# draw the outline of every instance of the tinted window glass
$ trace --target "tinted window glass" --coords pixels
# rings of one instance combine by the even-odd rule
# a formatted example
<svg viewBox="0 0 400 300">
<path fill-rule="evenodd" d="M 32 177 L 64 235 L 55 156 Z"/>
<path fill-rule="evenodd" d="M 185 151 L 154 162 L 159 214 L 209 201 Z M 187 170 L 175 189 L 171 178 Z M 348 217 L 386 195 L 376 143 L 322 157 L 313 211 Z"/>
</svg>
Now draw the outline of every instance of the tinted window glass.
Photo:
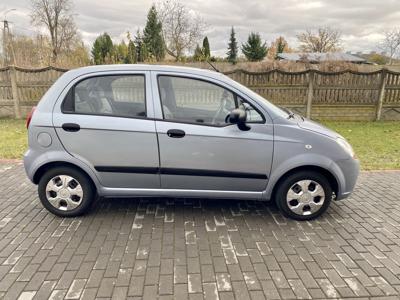
<svg viewBox="0 0 400 300">
<path fill-rule="evenodd" d="M 164 119 L 171 120 L 194 123 L 200 123 L 219 126 L 226 125 L 226 119 L 230 112 L 241 105 L 245 108 L 243 102 L 247 106 L 246 110 L 254 112 L 252 118 L 257 119 L 257 114 L 261 121 L 263 120 L 256 110 L 239 98 L 238 98 L 230 91 L 218 85 L 201 80 L 181 77 L 167 76 L 159 76 L 158 80 L 162 106 L 164 115 Z"/>
<path fill-rule="evenodd" d="M 145 79 L 143 75 L 117 75 L 115 76 L 101 76 L 89 78 L 81 81 L 74 87 L 73 92 L 68 94 L 63 106 L 63 111 L 72 113 L 89 114 L 110 115 L 128 117 L 146 117 L 145 94 Z"/>
</svg>

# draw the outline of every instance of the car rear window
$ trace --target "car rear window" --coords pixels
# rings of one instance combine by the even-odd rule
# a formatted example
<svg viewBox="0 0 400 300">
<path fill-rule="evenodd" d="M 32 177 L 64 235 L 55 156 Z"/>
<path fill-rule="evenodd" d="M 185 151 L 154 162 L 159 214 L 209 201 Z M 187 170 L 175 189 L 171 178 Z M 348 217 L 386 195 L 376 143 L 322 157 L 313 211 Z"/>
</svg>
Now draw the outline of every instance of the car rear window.
<svg viewBox="0 0 400 300">
<path fill-rule="evenodd" d="M 70 113 L 96 115 L 104 115 L 126 117 L 146 117 L 145 75 L 109 75 L 107 76 L 97 76 L 88 78 L 80 81 L 70 90 L 65 99 L 62 106 L 63 113 Z"/>
</svg>

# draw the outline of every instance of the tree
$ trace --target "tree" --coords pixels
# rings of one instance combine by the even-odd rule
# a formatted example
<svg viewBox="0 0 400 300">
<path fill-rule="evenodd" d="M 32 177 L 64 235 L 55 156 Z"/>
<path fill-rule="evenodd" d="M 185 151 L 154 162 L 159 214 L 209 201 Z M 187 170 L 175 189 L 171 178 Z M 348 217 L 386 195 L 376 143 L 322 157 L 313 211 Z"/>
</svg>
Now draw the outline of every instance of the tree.
<svg viewBox="0 0 400 300">
<path fill-rule="evenodd" d="M 146 45 L 147 50 L 149 55 L 159 61 L 163 60 L 165 56 L 165 45 L 162 34 L 162 24 L 158 17 L 158 14 L 155 5 L 153 4 L 148 12 L 146 25 L 143 32 L 143 41 Z"/>
<path fill-rule="evenodd" d="M 165 0 L 158 8 L 158 12 L 159 12 L 162 25 L 163 36 L 166 46 L 166 50 L 168 54 L 174 57 L 177 61 L 181 60 L 186 51 L 192 50 L 202 35 L 205 26 L 203 21 L 197 14 L 192 11 L 187 9 L 179 0 Z"/>
<path fill-rule="evenodd" d="M 370 54 L 367 58 L 368 62 L 374 63 L 380 65 L 384 65 L 389 63 L 390 59 L 390 58 L 384 55 L 376 53 L 372 53 L 374 54 Z"/>
<path fill-rule="evenodd" d="M 205 59 L 207 60 L 211 57 L 209 41 L 208 42 L 208 37 L 206 36 L 203 40 L 203 46 L 202 51 Z"/>
<path fill-rule="evenodd" d="M 230 63 L 235 64 L 237 63 L 238 48 L 237 41 L 235 35 L 236 35 L 233 27 L 231 28 L 230 39 L 228 45 L 227 59 Z"/>
<path fill-rule="evenodd" d="M 127 33 L 128 44 L 127 55 L 125 58 L 125 63 L 129 64 L 133 64 L 137 62 L 137 52 L 136 47 L 134 43 L 131 39 L 131 36 L 129 30 Z"/>
<path fill-rule="evenodd" d="M 381 42 L 380 46 L 382 50 L 386 52 L 389 58 L 389 65 L 391 65 L 393 60 L 400 51 L 400 28 L 395 28 L 388 31 L 384 32 L 384 38 Z"/>
<path fill-rule="evenodd" d="M 128 47 L 123 40 L 122 40 L 120 44 L 118 44 L 114 45 L 114 62 L 117 63 L 125 63 L 125 61 L 128 55 Z"/>
<path fill-rule="evenodd" d="M 148 50 L 146 44 L 144 43 L 142 35 L 140 34 L 140 30 L 137 30 L 137 34 L 136 34 L 134 42 L 136 50 L 136 61 L 139 62 L 145 62 L 148 58 Z"/>
<path fill-rule="evenodd" d="M 95 64 L 104 64 L 111 61 L 113 53 L 114 46 L 110 36 L 109 36 L 106 32 L 101 35 L 97 37 L 92 47 L 91 53 Z"/>
<path fill-rule="evenodd" d="M 128 51 L 127 55 L 125 59 L 125 63 L 129 64 L 133 64 L 137 62 L 137 58 L 136 55 L 137 53 L 135 45 L 133 41 L 129 41 L 128 44 Z"/>
<path fill-rule="evenodd" d="M 195 61 L 204 61 L 204 56 L 203 49 L 198 45 L 200 44 L 197 44 L 194 52 L 193 59 Z"/>
<path fill-rule="evenodd" d="M 278 38 L 276 42 L 276 55 L 280 53 L 283 53 L 288 46 L 288 44 L 285 39 L 281 36 L 279 37 Z"/>
<path fill-rule="evenodd" d="M 272 59 L 278 59 L 278 54 L 281 53 L 286 52 L 290 52 L 290 47 L 289 49 L 288 43 L 283 36 L 279 36 L 273 43 L 272 41 L 270 48 L 269 47 L 268 57 Z"/>
<path fill-rule="evenodd" d="M 52 60 L 52 50 L 50 38 L 49 36 L 39 34 L 34 36 L 19 34 L 13 34 L 13 49 L 15 57 L 15 61 L 16 65 L 29 68 L 36 67 L 44 67 L 49 65 Z M 90 64 L 90 59 L 88 50 L 78 36 L 68 45 L 69 46 L 59 53 L 57 60 L 56 66 L 64 68 L 74 68 Z"/>
<path fill-rule="evenodd" d="M 336 30 L 329 27 L 324 27 L 318 29 L 316 33 L 309 29 L 302 33 L 297 36 L 298 40 L 300 43 L 300 50 L 304 52 L 318 52 L 322 53 L 327 52 L 333 52 L 341 50 L 341 35 L 340 31 Z"/>
<path fill-rule="evenodd" d="M 268 53 L 268 49 L 266 45 L 266 42 L 262 43 L 261 37 L 258 33 L 254 33 L 252 32 L 248 37 L 248 39 L 246 43 L 242 45 L 242 51 L 243 53 L 249 61 L 259 61 L 263 59 L 267 54 Z"/>
<path fill-rule="evenodd" d="M 56 63 L 59 54 L 63 48 L 68 46 L 69 43 L 73 40 L 77 33 L 76 25 L 75 24 L 72 13 L 72 0 L 31 0 L 31 19 L 32 23 L 38 26 L 45 26 L 49 33 L 52 49 L 52 62 Z"/>
</svg>

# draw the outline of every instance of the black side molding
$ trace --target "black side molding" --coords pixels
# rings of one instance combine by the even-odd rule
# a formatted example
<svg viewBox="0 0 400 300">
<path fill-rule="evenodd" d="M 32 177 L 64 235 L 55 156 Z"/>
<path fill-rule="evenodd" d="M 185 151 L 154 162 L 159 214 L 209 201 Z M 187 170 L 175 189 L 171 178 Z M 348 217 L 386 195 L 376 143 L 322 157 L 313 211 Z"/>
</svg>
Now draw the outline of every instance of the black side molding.
<svg viewBox="0 0 400 300">
<path fill-rule="evenodd" d="M 102 166 L 96 166 L 95 169 L 96 171 L 101 172 L 122 173 L 130 173 L 149 174 L 158 174 L 159 172 L 159 168 L 157 167 L 132 167 Z"/>
<path fill-rule="evenodd" d="M 221 177 L 240 178 L 267 179 L 267 176 L 263 174 L 252 173 L 242 172 L 222 171 L 218 170 L 191 169 L 171 168 L 161 168 L 161 174 L 171 175 L 175 175 L 198 176 Z"/>
<path fill-rule="evenodd" d="M 257 179 L 263 179 L 265 180 L 269 178 L 264 174 L 241 172 L 224 171 L 216 170 L 193 169 L 175 168 L 168 168 L 146 167 L 128 167 L 106 166 L 96 166 L 95 169 L 99 172 L 125 173 L 150 174 L 178 175 L 191 176 L 197 176 L 220 177 L 238 178 Z"/>
</svg>

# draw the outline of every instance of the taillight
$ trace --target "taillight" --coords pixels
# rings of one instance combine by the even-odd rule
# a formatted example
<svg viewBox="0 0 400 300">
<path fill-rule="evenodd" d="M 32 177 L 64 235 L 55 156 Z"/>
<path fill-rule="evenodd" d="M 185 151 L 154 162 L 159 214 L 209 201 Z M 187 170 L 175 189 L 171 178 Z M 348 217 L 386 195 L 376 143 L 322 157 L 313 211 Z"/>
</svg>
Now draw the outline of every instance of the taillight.
<svg viewBox="0 0 400 300">
<path fill-rule="evenodd" d="M 28 129 L 30 123 L 33 115 L 35 111 L 36 107 L 35 105 L 34 107 L 32 107 L 31 111 L 27 114 L 26 123 L 26 128 Z"/>
</svg>

